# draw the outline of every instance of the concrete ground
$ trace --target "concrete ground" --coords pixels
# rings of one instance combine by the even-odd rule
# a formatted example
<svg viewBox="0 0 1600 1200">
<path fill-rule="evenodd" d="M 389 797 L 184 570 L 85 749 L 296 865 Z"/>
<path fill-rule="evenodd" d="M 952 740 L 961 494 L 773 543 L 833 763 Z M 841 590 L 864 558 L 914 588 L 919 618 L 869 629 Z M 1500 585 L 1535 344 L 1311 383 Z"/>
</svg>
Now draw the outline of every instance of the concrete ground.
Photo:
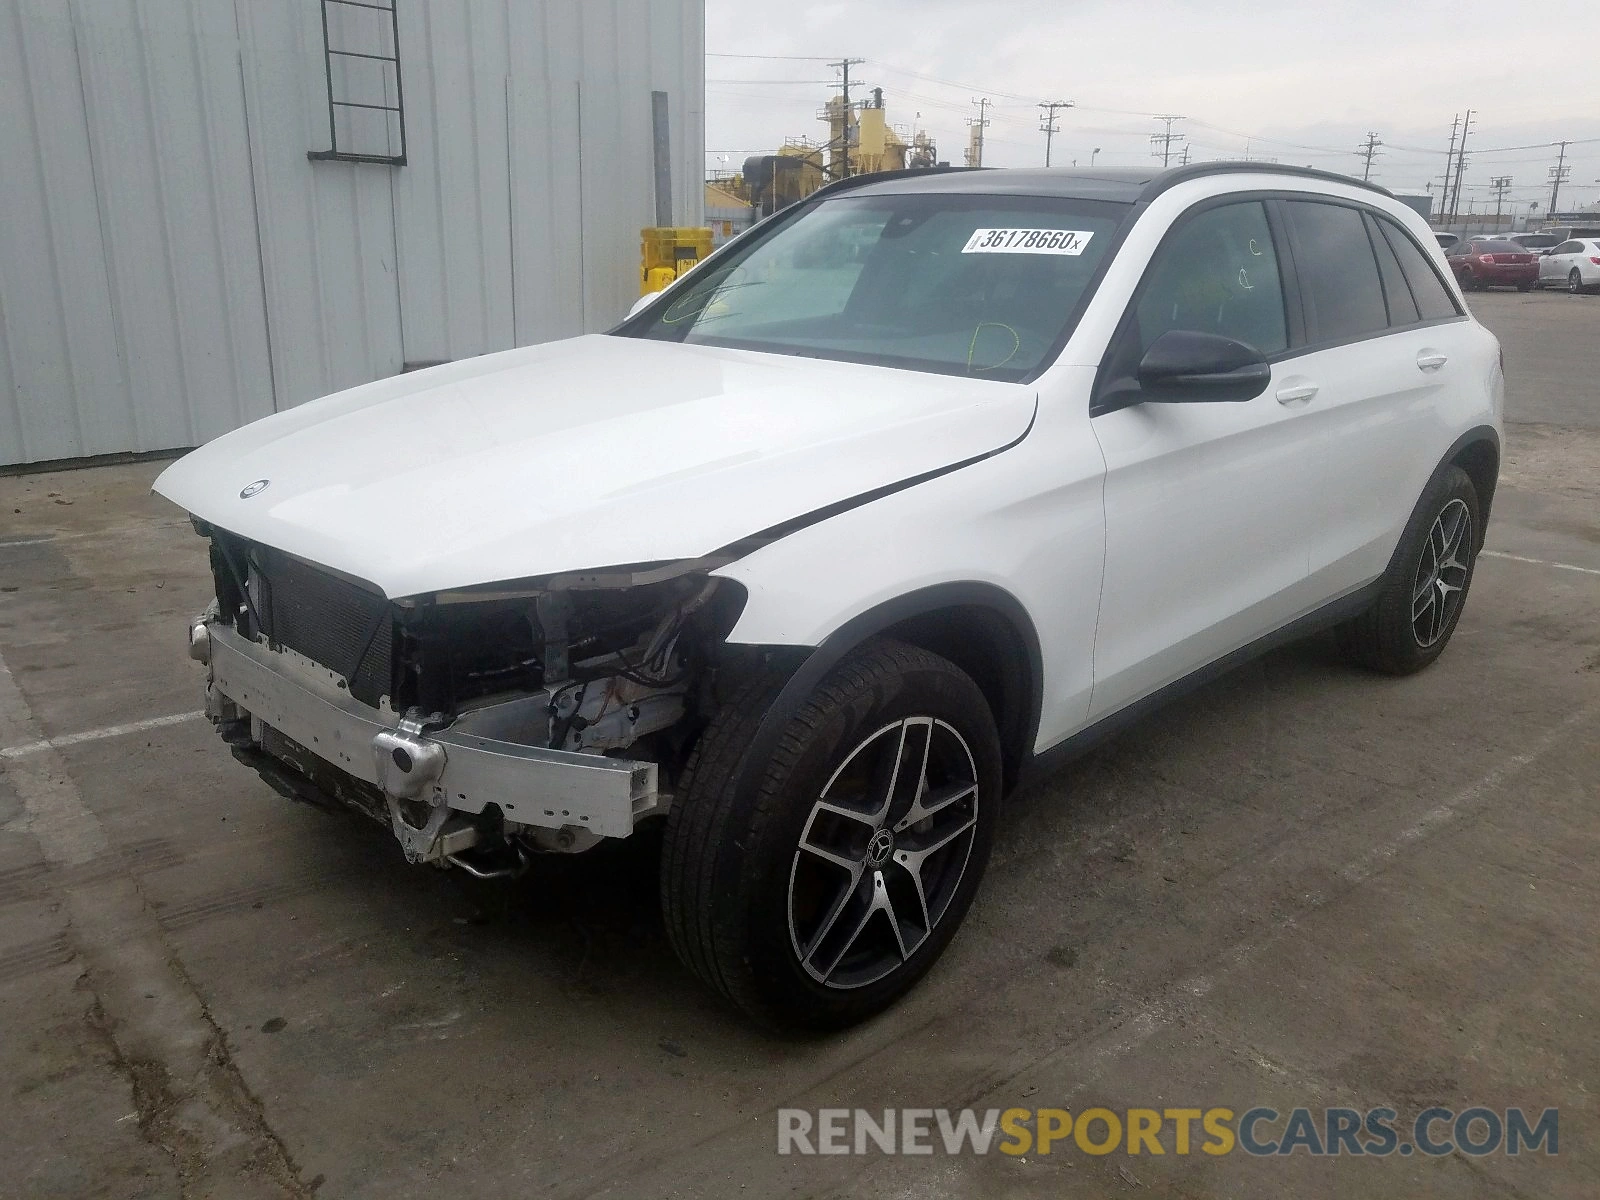
<svg viewBox="0 0 1600 1200">
<path fill-rule="evenodd" d="M 1380 679 L 1342 667 L 1321 641 L 1289 648 L 1227 676 L 1015 800 L 969 927 L 911 999 L 863 1029 L 816 1041 L 772 1040 L 724 1009 L 678 967 L 660 932 L 650 845 L 545 863 L 511 892 L 404 865 L 392 841 L 363 826 L 283 801 L 238 766 L 197 718 L 200 669 L 183 657 L 183 621 L 209 598 L 201 546 L 178 514 L 146 493 L 154 464 L 0 479 L 0 1105 L 11 1147 L 0 1194 L 20 1197 L 325 1196 L 1345 1197 L 1592 1197 L 1599 1174 L 1600 1002 L 1600 390 L 1594 385 L 1600 298 L 1492 293 L 1472 303 L 1506 343 L 1512 427 L 1489 543 L 1453 646 L 1434 668 L 1408 680 Z M 1560 1107 L 1560 1155 L 1372 1159 L 1222 1156 L 778 1157 L 778 1107 L 1217 1107 L 1462 1108 Z"/>
</svg>

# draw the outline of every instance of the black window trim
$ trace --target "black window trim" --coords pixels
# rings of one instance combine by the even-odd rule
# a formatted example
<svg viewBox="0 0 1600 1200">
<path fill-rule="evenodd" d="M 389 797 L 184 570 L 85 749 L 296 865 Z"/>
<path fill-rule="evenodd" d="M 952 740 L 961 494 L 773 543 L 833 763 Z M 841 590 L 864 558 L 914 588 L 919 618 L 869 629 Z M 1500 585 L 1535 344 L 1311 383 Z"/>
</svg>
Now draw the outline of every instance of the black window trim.
<svg viewBox="0 0 1600 1200">
<path fill-rule="evenodd" d="M 1102 405 L 1100 400 L 1109 382 L 1106 375 L 1113 348 L 1125 334 L 1133 310 L 1141 298 L 1150 277 L 1150 265 L 1178 230 L 1198 214 L 1232 203 L 1259 201 L 1265 207 L 1283 286 L 1289 346 L 1284 350 L 1264 357 L 1270 366 L 1307 355 L 1402 333 L 1469 320 L 1453 288 L 1445 280 L 1425 248 L 1393 216 L 1374 205 L 1317 192 L 1270 190 L 1252 190 L 1220 194 L 1202 199 L 1183 211 L 1169 226 L 1147 262 L 1101 358 L 1091 392 L 1089 414 L 1091 418 L 1130 406 L 1123 404 Z M 1344 338 L 1311 342 L 1306 340 L 1305 301 L 1295 256 L 1295 241 L 1285 205 L 1290 200 L 1310 201 L 1351 208 L 1387 223 L 1410 240 L 1445 291 L 1456 315 L 1420 320 Z M 1100 265 L 1104 269 L 1121 247 L 1121 237 L 1115 241 Z M 1374 252 L 1373 261 L 1382 288 L 1382 272 Z M 1142 207 L 1124 227 L 1124 233 L 1142 213 Z M 1401 273 L 1410 289 L 1411 283 L 1401 262 Z M 1386 292 L 1384 296 L 1386 316 L 1389 308 Z"/>
</svg>

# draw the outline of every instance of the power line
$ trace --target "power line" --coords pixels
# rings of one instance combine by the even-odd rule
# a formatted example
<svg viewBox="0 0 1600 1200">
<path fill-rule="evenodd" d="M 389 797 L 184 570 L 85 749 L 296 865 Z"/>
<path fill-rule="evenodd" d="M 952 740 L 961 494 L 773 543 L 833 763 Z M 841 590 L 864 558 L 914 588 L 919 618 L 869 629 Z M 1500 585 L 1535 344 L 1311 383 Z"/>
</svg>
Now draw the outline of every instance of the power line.
<svg viewBox="0 0 1600 1200">
<path fill-rule="evenodd" d="M 1450 211 L 1454 215 L 1458 208 L 1463 178 L 1467 160 L 1466 151 L 1467 139 L 1474 124 L 1473 117 L 1473 110 L 1469 108 L 1463 118 L 1460 138 L 1456 153 L 1456 168 L 1454 185 L 1451 195 Z"/>
<path fill-rule="evenodd" d="M 1569 142 L 1561 142 L 1558 162 L 1549 169 L 1549 176 L 1552 186 L 1548 212 L 1552 217 L 1557 211 L 1557 200 L 1561 184 L 1570 177 L 1571 167 L 1565 164 L 1565 153 Z"/>
<path fill-rule="evenodd" d="M 973 99 L 971 103 L 978 106 L 979 117 L 967 119 L 968 126 L 974 128 L 975 132 L 972 136 L 972 141 L 966 153 L 966 165 L 970 167 L 982 167 L 983 161 L 985 130 L 991 123 L 986 114 L 992 102 L 987 96 Z"/>
<path fill-rule="evenodd" d="M 871 59 L 871 64 L 880 69 L 969 92 L 979 92 L 1021 102 L 1032 103 L 1036 102 L 1038 97 L 988 88 L 909 70 L 877 59 Z"/>
<path fill-rule="evenodd" d="M 1495 221 L 1498 226 L 1500 220 L 1505 198 L 1512 185 L 1512 178 L 1508 176 L 1494 176 L 1491 181 L 1491 186 L 1495 194 L 1496 204 Z"/>
<path fill-rule="evenodd" d="M 841 94 L 841 110 L 840 163 L 839 178 L 847 178 L 850 174 L 850 160 L 849 156 L 850 140 L 850 66 L 863 64 L 864 60 L 860 59 L 846 58 L 828 64 L 842 73 Z"/>
<path fill-rule="evenodd" d="M 778 61 L 792 61 L 825 62 L 830 61 L 824 56 L 753 54 L 726 52 L 708 52 L 705 57 L 748 59 Z"/>
<path fill-rule="evenodd" d="M 1073 107 L 1073 101 L 1048 101 L 1039 103 L 1038 108 L 1044 111 L 1040 119 L 1040 131 L 1046 134 L 1045 168 L 1049 168 L 1051 164 L 1051 149 L 1053 136 L 1060 131 L 1056 115 L 1059 110 Z"/>
<path fill-rule="evenodd" d="M 1164 132 L 1150 135 L 1152 146 L 1152 156 L 1162 158 L 1164 168 L 1170 166 L 1173 142 L 1182 143 L 1185 139 L 1184 135 L 1173 131 L 1173 123 L 1187 119 L 1180 115 L 1160 115 L 1151 118 L 1165 123 Z"/>
<path fill-rule="evenodd" d="M 1384 144 L 1373 131 L 1369 131 L 1365 143 L 1357 152 L 1364 160 L 1363 181 L 1370 181 L 1373 161 L 1378 152 L 1378 148 Z"/>
<path fill-rule="evenodd" d="M 1440 200 L 1441 212 L 1441 218 L 1448 219 L 1444 216 L 1448 209 L 1451 178 L 1452 174 L 1456 141 L 1458 137 L 1460 122 L 1460 114 L 1454 114 L 1444 174 L 1441 184 Z"/>
</svg>

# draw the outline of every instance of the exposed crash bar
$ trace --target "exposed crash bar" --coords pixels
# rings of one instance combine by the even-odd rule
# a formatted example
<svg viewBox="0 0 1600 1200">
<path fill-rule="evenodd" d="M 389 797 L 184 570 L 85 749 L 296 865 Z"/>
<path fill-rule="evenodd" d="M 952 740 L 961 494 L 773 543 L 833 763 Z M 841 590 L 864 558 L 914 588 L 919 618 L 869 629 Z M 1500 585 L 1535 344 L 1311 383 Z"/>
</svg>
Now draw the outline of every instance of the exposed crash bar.
<svg viewBox="0 0 1600 1200">
<path fill-rule="evenodd" d="M 339 690 L 331 678 L 325 685 L 308 677 L 290 676 L 273 661 L 277 656 L 221 623 L 209 624 L 212 685 L 216 692 L 334 766 L 393 795 L 425 799 L 436 806 L 473 815 L 497 804 L 508 822 L 555 829 L 574 827 L 609 837 L 629 836 L 636 817 L 655 810 L 664 800 L 658 793 L 656 763 L 548 749 L 450 731 L 418 732 L 406 722 L 386 722 L 380 713 Z M 399 777 L 423 766 L 432 778 L 427 797 L 400 786 Z M 404 766 L 393 757 L 396 746 L 442 750 L 443 766 L 435 771 L 437 754 L 411 755 L 412 766 Z M 380 766 L 378 750 L 389 756 Z"/>
</svg>

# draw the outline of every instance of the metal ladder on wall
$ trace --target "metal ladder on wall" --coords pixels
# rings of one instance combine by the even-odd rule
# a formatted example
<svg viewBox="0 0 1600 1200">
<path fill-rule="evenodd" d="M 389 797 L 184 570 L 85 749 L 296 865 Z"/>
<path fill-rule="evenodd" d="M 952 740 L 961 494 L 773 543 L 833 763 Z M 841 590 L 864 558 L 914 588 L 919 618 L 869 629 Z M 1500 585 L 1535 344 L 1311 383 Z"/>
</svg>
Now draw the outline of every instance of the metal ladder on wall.
<svg viewBox="0 0 1600 1200">
<path fill-rule="evenodd" d="M 320 0 L 325 57 L 330 149 L 307 152 L 312 161 L 339 161 L 404 166 L 406 162 L 406 132 L 396 8 L 399 0 L 381 3 L 370 0 Z M 349 130 L 343 146 L 339 136 L 339 112 L 342 108 L 353 113 L 369 112 L 384 113 L 384 153 L 374 152 L 375 145 L 363 148 L 360 142 L 352 146 Z M 343 64 L 375 62 L 383 85 L 378 99 L 387 101 L 392 70 L 393 103 L 372 103 L 365 91 L 356 99 L 348 66 L 337 73 L 344 87 L 336 90 L 335 59 Z M 386 41 L 390 54 L 352 48 L 358 45 L 370 46 Z M 387 37 L 370 38 L 382 28 L 372 26 L 386 15 Z M 369 36 L 369 41 L 356 41 L 358 31 Z M 346 10 L 331 20 L 330 9 Z M 398 153 L 391 152 L 398 142 Z"/>
</svg>

